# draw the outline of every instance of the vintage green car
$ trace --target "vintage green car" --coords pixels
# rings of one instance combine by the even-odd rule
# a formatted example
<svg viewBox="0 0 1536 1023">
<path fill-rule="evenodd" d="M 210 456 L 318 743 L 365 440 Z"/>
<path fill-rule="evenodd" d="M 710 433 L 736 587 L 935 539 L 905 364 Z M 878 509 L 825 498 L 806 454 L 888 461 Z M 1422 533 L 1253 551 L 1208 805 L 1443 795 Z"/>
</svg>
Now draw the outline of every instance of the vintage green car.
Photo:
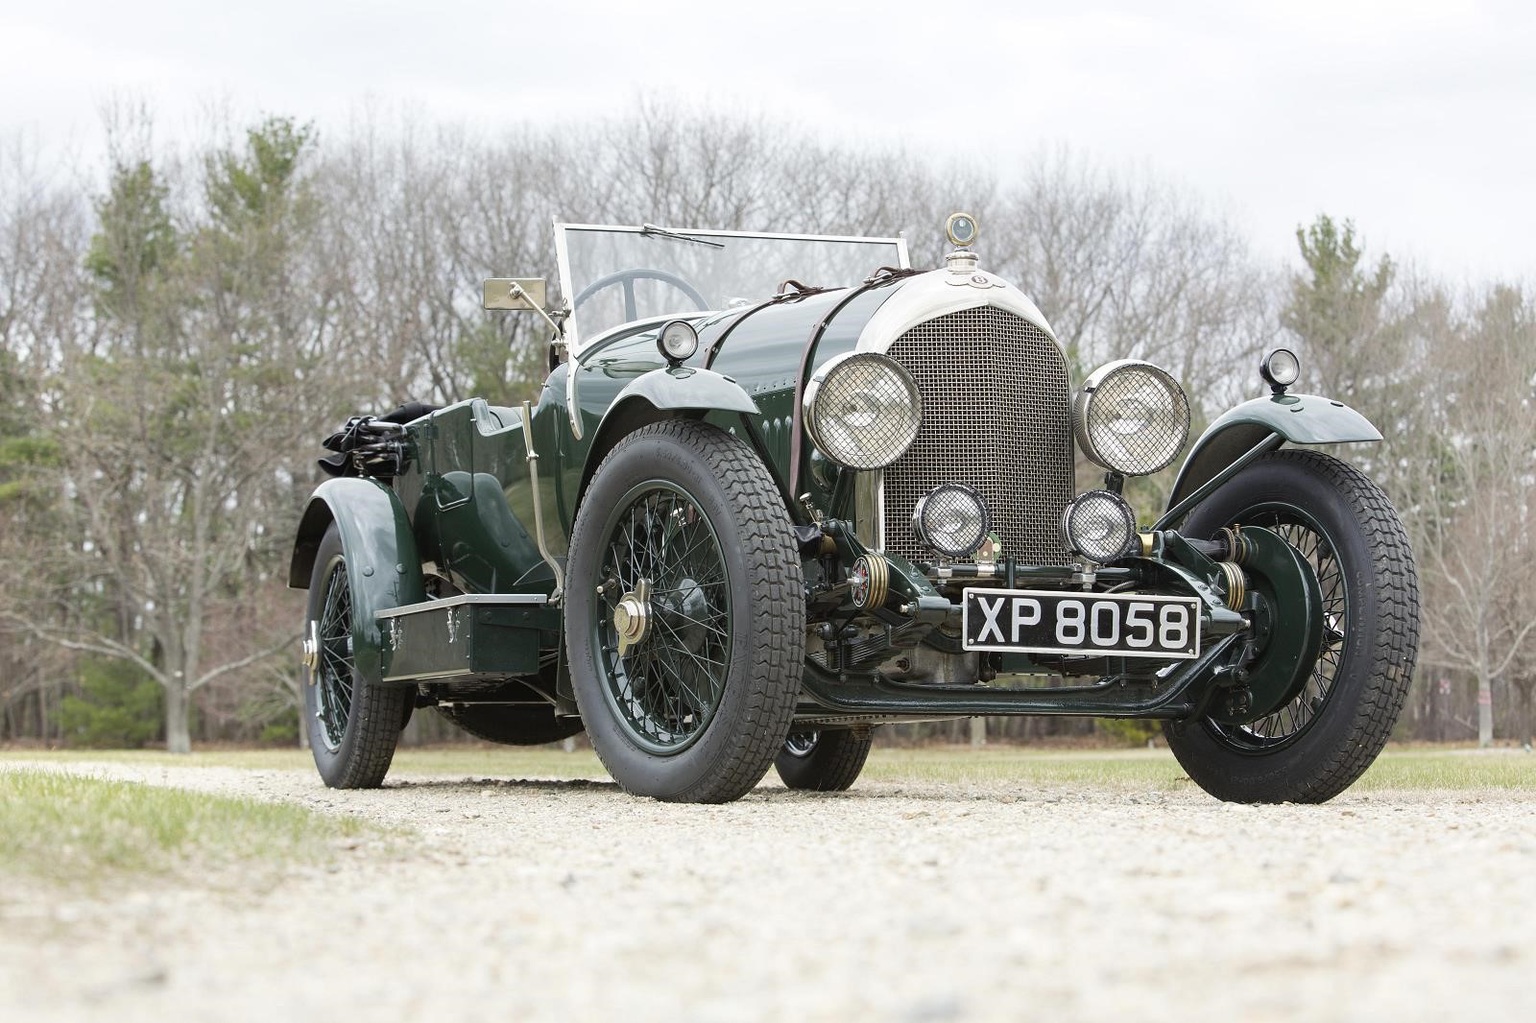
<svg viewBox="0 0 1536 1023">
<path fill-rule="evenodd" d="M 310 741 L 323 781 L 339 788 L 381 785 L 412 710 L 432 706 L 477 737 L 509 744 L 545 744 L 583 731 L 624 790 L 669 801 L 720 802 L 742 797 L 774 766 L 789 788 L 830 791 L 848 788 L 862 770 L 876 724 L 988 715 L 1082 715 L 1159 720 L 1182 767 L 1211 794 L 1234 801 L 1324 801 L 1351 785 L 1379 753 L 1406 697 L 1418 645 L 1417 575 L 1404 529 L 1384 493 L 1353 466 L 1319 451 L 1285 447 L 1381 440 L 1371 423 L 1336 400 L 1291 392 L 1301 367 L 1292 351 L 1275 349 L 1259 368 L 1270 392 L 1221 414 L 1188 451 L 1163 512 L 1148 524 L 1124 498 L 1125 479 L 1165 470 L 1186 446 L 1191 411 L 1173 376 L 1144 360 L 1112 361 L 1073 386 L 1067 360 L 1043 314 L 1017 288 L 980 267 L 974 218 L 956 213 L 946 227 L 953 250 L 935 270 L 911 269 L 904 240 L 555 224 L 561 303 L 549 303 L 542 279 L 486 281 L 485 307 L 531 311 L 551 327 L 550 373 L 537 403 L 503 407 L 482 399 L 355 418 L 326 443 L 335 453 L 298 526 L 289 585 L 310 590 L 303 648 Z M 1078 492 L 1079 457 L 1105 469 L 1100 487 Z"/>
</svg>

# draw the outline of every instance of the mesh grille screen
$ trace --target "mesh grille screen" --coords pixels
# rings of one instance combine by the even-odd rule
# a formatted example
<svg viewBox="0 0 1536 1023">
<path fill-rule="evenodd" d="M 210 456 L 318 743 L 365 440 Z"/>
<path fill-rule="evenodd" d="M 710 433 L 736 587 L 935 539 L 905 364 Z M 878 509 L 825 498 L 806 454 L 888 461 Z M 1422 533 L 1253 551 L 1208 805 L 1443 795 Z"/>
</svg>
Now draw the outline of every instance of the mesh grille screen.
<svg viewBox="0 0 1536 1023">
<path fill-rule="evenodd" d="M 1096 445 L 1101 455 L 1109 458 L 1124 471 L 1149 475 L 1169 465 L 1181 449 L 1188 431 L 1190 413 L 1183 389 L 1159 376 L 1139 371 L 1120 371 L 1109 375 L 1099 386 L 1093 397 L 1093 407 L 1103 423 L 1117 418 L 1130 423 L 1146 422 L 1146 426 L 1131 432 L 1102 431 Z"/>
<path fill-rule="evenodd" d="M 1006 553 L 1027 564 L 1064 565 L 1073 561 L 1060 536 L 1060 519 L 1075 490 L 1068 371 L 1058 347 L 1046 333 L 1016 315 L 991 307 L 979 307 L 942 316 L 913 328 L 898 338 L 887 353 L 912 375 L 922 396 L 924 416 L 916 440 L 905 454 L 885 470 L 885 549 L 909 560 L 932 561 L 936 555 L 919 544 L 910 526 L 916 500 L 941 483 L 962 483 L 982 496 Z"/>
<path fill-rule="evenodd" d="M 871 468 L 886 464 L 894 452 L 903 450 L 911 440 L 915 423 L 914 396 L 887 362 L 874 356 L 856 355 L 830 370 L 815 398 L 816 418 L 813 424 L 817 446 L 843 463 L 858 468 Z"/>
</svg>

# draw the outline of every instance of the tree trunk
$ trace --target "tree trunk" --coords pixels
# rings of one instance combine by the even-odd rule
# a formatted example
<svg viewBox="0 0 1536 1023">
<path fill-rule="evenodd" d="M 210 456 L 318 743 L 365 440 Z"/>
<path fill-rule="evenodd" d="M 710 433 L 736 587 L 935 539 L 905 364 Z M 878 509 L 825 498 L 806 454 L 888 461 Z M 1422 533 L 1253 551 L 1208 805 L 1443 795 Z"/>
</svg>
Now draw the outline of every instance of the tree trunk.
<svg viewBox="0 0 1536 1023">
<path fill-rule="evenodd" d="M 166 739 L 167 752 L 181 754 L 191 753 L 189 726 L 189 694 L 182 679 L 175 679 L 173 685 L 165 687 Z"/>
<path fill-rule="evenodd" d="M 1486 676 L 1480 676 L 1478 682 L 1477 700 L 1478 720 L 1478 744 L 1480 748 L 1487 748 L 1492 744 L 1493 736 L 1493 714 L 1491 688 L 1491 680 Z"/>
<path fill-rule="evenodd" d="M 987 734 L 987 719 L 983 717 L 971 717 L 969 724 L 969 732 L 970 744 L 972 748 L 980 748 L 986 746 Z"/>
<path fill-rule="evenodd" d="M 1528 683 L 1521 691 L 1522 699 L 1521 732 L 1521 739 L 1522 747 L 1529 752 L 1533 747 L 1533 697 L 1536 697 L 1536 687 Z"/>
</svg>

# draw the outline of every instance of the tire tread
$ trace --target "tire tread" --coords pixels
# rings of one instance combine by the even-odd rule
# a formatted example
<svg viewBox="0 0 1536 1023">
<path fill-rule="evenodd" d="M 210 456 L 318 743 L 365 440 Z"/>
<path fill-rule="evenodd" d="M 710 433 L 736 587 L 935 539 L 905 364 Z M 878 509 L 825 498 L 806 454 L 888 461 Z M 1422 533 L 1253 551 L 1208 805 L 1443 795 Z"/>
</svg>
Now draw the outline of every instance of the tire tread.
<svg viewBox="0 0 1536 1023">
<path fill-rule="evenodd" d="M 804 651 L 804 612 L 802 568 L 790 540 L 791 526 L 782 499 L 770 473 L 755 451 L 738 437 L 694 419 L 669 419 L 641 428 L 624 439 L 605 457 L 593 477 L 596 481 L 629 444 L 665 437 L 699 457 L 714 478 L 738 489 L 741 500 L 736 526 L 752 589 L 751 648 L 754 654 L 746 680 L 747 703 L 719 768 L 684 789 L 656 796 L 667 801 L 722 804 L 742 797 L 762 779 L 784 741 L 797 704 Z M 610 762 L 597 741 L 593 745 L 606 770 L 623 784 L 623 767 Z"/>
<path fill-rule="evenodd" d="M 1336 796 L 1358 780 L 1383 749 L 1405 701 L 1412 679 L 1419 639 L 1418 578 L 1410 543 L 1401 521 L 1386 494 L 1358 468 L 1331 455 L 1314 450 L 1286 449 L 1263 457 L 1255 466 L 1288 462 L 1337 492 L 1357 521 L 1371 551 L 1371 586 L 1378 607 L 1371 647 L 1361 652 L 1368 674 L 1354 706 L 1346 709 L 1332 699 L 1322 713 L 1348 713 L 1352 716 L 1343 737 L 1307 768 L 1303 777 L 1286 784 L 1269 780 L 1264 784 L 1244 784 L 1215 770 L 1175 731 L 1169 731 L 1169 744 L 1194 779 L 1220 798 L 1239 801 L 1321 803 Z"/>
</svg>

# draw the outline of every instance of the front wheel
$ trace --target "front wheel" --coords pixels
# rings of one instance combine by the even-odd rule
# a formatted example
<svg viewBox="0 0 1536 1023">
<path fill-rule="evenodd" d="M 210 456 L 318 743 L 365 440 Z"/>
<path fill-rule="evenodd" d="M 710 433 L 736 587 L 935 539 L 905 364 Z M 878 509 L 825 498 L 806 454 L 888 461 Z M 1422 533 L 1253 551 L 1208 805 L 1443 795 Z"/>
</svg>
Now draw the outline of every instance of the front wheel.
<svg viewBox="0 0 1536 1023">
<path fill-rule="evenodd" d="M 305 636 L 305 666 L 304 707 L 309 743 L 320 776 L 332 788 L 372 788 L 381 785 L 392 761 L 402 727 L 409 716 L 412 693 L 408 687 L 371 684 L 357 668 L 354 653 L 353 605 L 348 562 L 337 527 L 332 523 L 319 545 L 309 588 Z"/>
<path fill-rule="evenodd" d="M 1183 526 L 1187 536 L 1208 538 L 1230 524 L 1268 528 L 1291 544 L 1316 573 L 1322 597 L 1323 635 L 1315 666 L 1292 699 L 1264 716 L 1242 724 L 1222 724 L 1211 718 L 1165 725 L 1167 744 L 1193 780 L 1219 799 L 1243 802 L 1323 802 L 1344 790 L 1366 770 L 1383 747 L 1405 701 L 1417 654 L 1419 611 L 1416 570 L 1406 533 L 1388 498 L 1371 480 L 1349 464 L 1316 451 L 1284 450 L 1260 457 L 1196 508 Z M 1277 608 L 1277 628 L 1286 627 L 1285 608 Z"/>
<path fill-rule="evenodd" d="M 780 778 L 788 789 L 825 792 L 844 791 L 851 787 L 860 774 L 872 747 L 872 736 L 868 728 L 831 731 L 791 732 L 775 759 L 774 766 Z"/>
<path fill-rule="evenodd" d="M 768 470 L 752 449 L 738 438 L 697 421 L 670 420 L 640 429 L 617 444 L 600 465 L 578 511 L 571 537 L 566 632 L 573 688 L 592 745 L 614 780 L 631 793 L 680 802 L 725 802 L 741 797 L 762 778 L 785 739 L 798 697 L 804 642 L 803 583 L 791 522 Z"/>
</svg>

